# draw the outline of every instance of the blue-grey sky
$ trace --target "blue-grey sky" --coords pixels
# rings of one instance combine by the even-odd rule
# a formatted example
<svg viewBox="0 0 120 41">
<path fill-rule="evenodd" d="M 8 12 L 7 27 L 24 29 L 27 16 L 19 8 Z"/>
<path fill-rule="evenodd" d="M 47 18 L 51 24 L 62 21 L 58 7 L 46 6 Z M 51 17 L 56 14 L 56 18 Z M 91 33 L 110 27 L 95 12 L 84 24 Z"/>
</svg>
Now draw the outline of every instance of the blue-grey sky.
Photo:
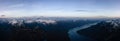
<svg viewBox="0 0 120 41">
<path fill-rule="evenodd" d="M 120 15 L 120 0 L 0 0 L 0 15 L 12 16 L 13 17 L 29 16 L 70 16 L 75 17 L 73 16 L 78 17 L 82 17 L 97 16 L 106 16 L 115 17 L 119 17 Z"/>
</svg>

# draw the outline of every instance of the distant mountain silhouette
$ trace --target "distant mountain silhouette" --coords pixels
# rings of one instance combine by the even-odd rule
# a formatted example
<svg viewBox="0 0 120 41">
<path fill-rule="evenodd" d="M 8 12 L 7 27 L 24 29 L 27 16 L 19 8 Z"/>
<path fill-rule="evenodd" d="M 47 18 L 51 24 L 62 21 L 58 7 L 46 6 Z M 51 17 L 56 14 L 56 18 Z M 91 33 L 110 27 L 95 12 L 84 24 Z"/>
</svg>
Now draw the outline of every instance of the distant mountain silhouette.
<svg viewBox="0 0 120 41">
<path fill-rule="evenodd" d="M 1 32 L 0 37 L 0 41 L 70 41 L 70 39 L 68 33 L 69 30 L 75 28 L 75 27 L 79 27 L 83 25 L 97 22 L 102 21 L 109 20 L 105 18 L 106 19 L 102 18 L 98 19 L 84 18 L 76 18 L 72 17 L 74 18 L 70 17 L 69 18 L 63 17 L 21 17 L 19 18 L 0 18 L 0 34 Z"/>
</svg>

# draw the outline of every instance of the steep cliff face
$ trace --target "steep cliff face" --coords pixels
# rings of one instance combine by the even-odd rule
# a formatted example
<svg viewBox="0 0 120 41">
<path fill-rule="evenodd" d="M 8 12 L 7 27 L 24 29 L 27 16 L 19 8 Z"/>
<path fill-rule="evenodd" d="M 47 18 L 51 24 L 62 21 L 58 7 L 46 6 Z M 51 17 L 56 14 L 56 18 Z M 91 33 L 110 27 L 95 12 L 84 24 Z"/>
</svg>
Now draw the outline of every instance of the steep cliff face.
<svg viewBox="0 0 120 41">
<path fill-rule="evenodd" d="M 119 36 L 120 32 L 120 20 L 110 20 L 108 21 L 103 21 L 97 24 L 82 30 L 80 30 L 77 32 L 81 35 L 82 35 L 95 39 L 99 41 L 120 41 L 120 36 L 119 38 L 120 34 Z"/>
</svg>

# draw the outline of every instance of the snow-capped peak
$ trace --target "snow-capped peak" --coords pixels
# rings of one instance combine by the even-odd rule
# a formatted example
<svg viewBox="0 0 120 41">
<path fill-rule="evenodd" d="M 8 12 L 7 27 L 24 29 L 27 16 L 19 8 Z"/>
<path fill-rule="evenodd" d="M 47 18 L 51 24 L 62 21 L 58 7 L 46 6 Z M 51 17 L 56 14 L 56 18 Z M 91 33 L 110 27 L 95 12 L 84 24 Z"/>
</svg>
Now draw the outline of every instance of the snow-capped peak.
<svg viewBox="0 0 120 41">
<path fill-rule="evenodd" d="M 55 24 L 57 22 L 53 20 L 44 20 L 38 19 L 40 20 L 34 20 L 37 22 L 48 24 Z"/>
<path fill-rule="evenodd" d="M 14 20 L 8 22 L 13 25 L 14 25 L 18 23 L 18 21 Z"/>
</svg>

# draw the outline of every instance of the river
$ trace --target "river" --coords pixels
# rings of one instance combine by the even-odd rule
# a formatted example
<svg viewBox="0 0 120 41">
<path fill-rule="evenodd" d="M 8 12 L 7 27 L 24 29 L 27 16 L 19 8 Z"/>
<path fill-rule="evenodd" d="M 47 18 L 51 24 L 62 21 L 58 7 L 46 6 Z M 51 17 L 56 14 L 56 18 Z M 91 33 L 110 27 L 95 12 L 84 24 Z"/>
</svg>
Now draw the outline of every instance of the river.
<svg viewBox="0 0 120 41">
<path fill-rule="evenodd" d="M 72 29 L 69 30 L 68 33 L 71 41 L 95 41 L 95 40 L 88 37 L 86 37 L 77 33 L 77 31 L 87 28 L 93 25 L 96 25 L 98 23 L 91 23 L 93 24 L 88 24 L 80 27 L 76 27 Z"/>
</svg>

